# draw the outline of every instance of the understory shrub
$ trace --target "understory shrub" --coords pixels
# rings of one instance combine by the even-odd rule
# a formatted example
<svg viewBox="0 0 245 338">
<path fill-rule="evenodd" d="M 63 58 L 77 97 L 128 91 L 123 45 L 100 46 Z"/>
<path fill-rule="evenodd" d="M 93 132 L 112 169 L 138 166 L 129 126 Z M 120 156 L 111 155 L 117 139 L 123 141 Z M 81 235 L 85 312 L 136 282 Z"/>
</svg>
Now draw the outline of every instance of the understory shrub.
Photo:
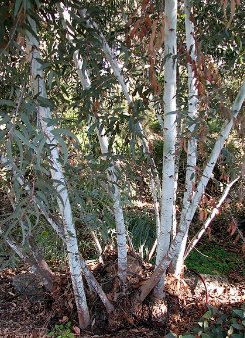
<svg viewBox="0 0 245 338">
<path fill-rule="evenodd" d="M 185 333 L 187 334 L 177 336 L 177 335 L 171 332 L 165 337 L 169 338 L 173 337 L 184 338 L 194 338 L 198 337 L 207 338 L 224 338 L 228 337 L 235 338 L 245 338 L 245 303 L 239 308 L 233 309 L 230 313 L 226 314 L 217 309 L 218 308 L 209 307 L 209 309 L 201 318 L 198 322 L 196 326 L 192 329 L 190 333 Z"/>
</svg>

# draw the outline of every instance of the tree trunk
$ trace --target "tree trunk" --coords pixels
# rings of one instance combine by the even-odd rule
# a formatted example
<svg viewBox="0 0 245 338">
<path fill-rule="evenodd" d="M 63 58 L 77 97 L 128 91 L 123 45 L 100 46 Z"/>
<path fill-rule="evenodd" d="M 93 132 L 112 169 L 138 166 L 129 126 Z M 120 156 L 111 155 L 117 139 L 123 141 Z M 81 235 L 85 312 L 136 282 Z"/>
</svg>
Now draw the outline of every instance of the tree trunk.
<svg viewBox="0 0 245 338">
<path fill-rule="evenodd" d="M 196 124 L 195 121 L 197 117 L 197 107 L 198 99 L 197 80 L 194 72 L 196 61 L 196 45 L 194 35 L 194 23 L 190 20 L 191 14 L 191 0 L 185 0 L 184 4 L 185 12 L 185 30 L 186 34 L 187 56 L 188 85 L 188 120 L 191 125 L 188 129 L 190 134 L 190 139 L 188 140 L 187 159 L 186 167 L 185 190 L 182 207 L 184 212 L 188 207 L 193 196 L 195 188 L 196 173 L 197 155 L 197 141 L 196 137 L 192 136 Z M 179 276 L 182 270 L 183 265 L 184 261 L 184 254 L 186 246 L 188 234 L 186 230 L 185 235 L 178 253 L 174 259 L 172 263 L 173 270 L 175 275 Z"/>
<path fill-rule="evenodd" d="M 133 106 L 133 101 L 130 95 L 125 81 L 123 75 L 122 71 L 119 66 L 116 55 L 110 47 L 105 38 L 103 34 L 100 30 L 97 24 L 88 16 L 86 10 L 81 10 L 80 13 L 82 17 L 87 19 L 87 23 L 88 27 L 95 29 L 99 34 L 102 46 L 102 49 L 107 59 L 110 64 L 115 76 L 119 83 L 121 87 L 123 93 L 129 106 Z M 155 209 L 156 223 L 160 225 L 159 204 L 161 193 L 161 186 L 158 171 L 154 160 L 151 155 L 146 137 L 144 131 L 140 122 L 136 122 L 136 128 L 141 140 L 144 152 L 148 159 L 150 164 L 150 186 L 154 204 L 155 206 L 154 211 Z"/>
<path fill-rule="evenodd" d="M 116 225 L 117 239 L 118 261 L 118 275 L 125 288 L 126 283 L 127 273 L 127 247 L 126 230 L 123 211 L 121 203 L 121 196 L 117 178 L 116 170 L 115 166 L 112 161 L 107 171 L 108 181 L 109 181 L 111 193 L 113 201 L 113 206 Z M 109 150 L 109 145 L 107 135 L 106 137 L 104 127 L 101 131 L 99 127 L 99 129 L 97 129 L 97 133 L 99 141 L 102 154 L 104 155 L 108 154 Z"/>
<path fill-rule="evenodd" d="M 72 212 L 64 175 L 60 164 L 58 148 L 52 132 L 53 130 L 53 126 L 48 126 L 46 119 L 51 118 L 50 109 L 39 104 L 37 108 L 38 110 L 38 119 L 41 129 L 45 134 L 50 147 L 50 159 L 52 163 L 51 174 L 53 180 L 53 184 L 57 192 L 57 201 L 64 228 L 66 242 L 73 289 L 76 303 L 80 327 L 84 329 L 90 324 L 90 319 L 83 282 L 81 272 L 80 256 L 78 247 L 77 238 L 72 216 Z M 27 51 L 31 68 L 31 78 L 34 96 L 40 96 L 47 99 L 45 84 L 42 71 L 40 69 L 40 63 L 37 62 L 40 57 L 39 44 L 35 37 L 27 30 Z M 29 22 L 33 32 L 36 34 L 36 25 L 33 19 L 29 18 Z"/>
<path fill-rule="evenodd" d="M 175 180 L 176 176 L 176 166 L 175 168 L 176 152 L 177 129 L 176 122 L 176 65 L 177 61 L 176 57 L 177 51 L 177 36 L 176 32 L 177 26 L 177 0 L 165 0 L 165 18 L 164 53 L 166 58 L 164 74 L 164 94 L 163 98 L 164 104 L 164 138 L 163 159 L 162 182 L 162 196 L 161 203 L 160 226 L 157 248 L 156 267 L 158 266 L 168 251 L 171 241 L 171 236 L 175 212 L 175 202 L 176 184 Z M 163 298 L 163 289 L 164 279 L 163 276 L 154 291 L 156 298 Z"/>
<path fill-rule="evenodd" d="M 206 187 L 211 176 L 215 165 L 227 139 L 234 124 L 234 121 L 238 114 L 241 108 L 245 98 L 245 81 L 244 81 L 234 102 L 232 106 L 231 111 L 232 118 L 228 121 L 226 121 L 216 141 L 205 168 L 204 168 L 202 176 L 197 186 L 196 191 L 188 207 L 184 211 L 181 216 L 180 224 L 180 228 L 184 233 L 188 233 L 189 227 Z M 180 247 L 176 250 L 179 252 Z"/>
<path fill-rule="evenodd" d="M 107 170 L 107 175 L 110 187 L 113 204 L 114 214 L 116 226 L 117 239 L 118 259 L 118 275 L 120 280 L 124 286 L 126 285 L 127 271 L 127 249 L 126 230 L 123 211 L 121 203 L 121 197 L 120 190 L 118 186 L 115 164 L 114 165 L 113 160 Z M 91 84 L 88 74 L 87 70 L 82 68 L 83 62 L 82 58 L 79 56 L 79 52 L 75 51 L 73 55 L 73 60 L 75 64 L 79 78 L 84 90 L 89 89 Z M 104 129 L 98 119 L 99 126 L 97 129 L 97 134 L 102 154 L 105 159 L 109 151 L 109 145 L 108 138 L 106 134 Z M 64 20 L 64 25 L 67 30 L 67 37 L 70 42 L 74 44 L 73 38 L 69 31 L 66 22 L 67 20 L 70 25 L 70 16 L 68 10 L 63 9 L 62 13 Z"/>
<path fill-rule="evenodd" d="M 85 261 L 80 254 L 80 259 L 82 271 L 90 287 L 97 293 L 107 310 L 108 314 L 112 312 L 114 309 L 113 305 L 109 301 L 101 286 L 99 284 L 92 273 L 87 266 Z M 62 240 L 66 245 L 66 241 L 64 232 L 60 225 L 55 222 L 49 214 L 44 206 L 40 202 L 30 188 L 25 182 L 23 177 L 17 177 L 19 184 L 24 187 L 25 190 L 32 194 L 32 198 L 33 202 L 37 204 L 37 206 L 41 213 L 45 218 L 47 222 Z M 0 162 L 5 166 L 8 161 L 2 156 L 0 156 Z M 9 170 L 14 170 L 8 164 Z M 17 251 L 15 252 L 22 258 Z M 13 250 L 15 248 L 13 245 Z"/>
</svg>

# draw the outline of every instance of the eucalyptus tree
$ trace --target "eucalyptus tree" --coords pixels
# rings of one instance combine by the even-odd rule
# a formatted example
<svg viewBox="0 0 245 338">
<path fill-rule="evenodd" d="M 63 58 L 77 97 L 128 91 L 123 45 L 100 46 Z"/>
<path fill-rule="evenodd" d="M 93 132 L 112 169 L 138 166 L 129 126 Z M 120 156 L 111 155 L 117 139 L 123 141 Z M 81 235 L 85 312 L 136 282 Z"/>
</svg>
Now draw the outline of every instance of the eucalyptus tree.
<svg viewBox="0 0 245 338">
<path fill-rule="evenodd" d="M 97 172 L 98 167 L 109 183 L 110 201 L 102 201 L 104 209 L 91 210 L 90 215 L 102 222 L 104 211 L 112 206 L 115 223 L 118 258 L 118 274 L 124 295 L 127 287 L 127 252 L 125 219 L 122 196 L 124 192 L 120 179 L 121 167 L 116 165 L 117 159 L 125 160 L 125 154 L 115 152 L 117 139 L 130 146 L 127 154 L 140 153 L 147 162 L 153 203 L 156 217 L 157 250 L 155 270 L 135 296 L 138 302 L 143 302 L 152 290 L 159 299 L 164 297 L 165 276 L 171 264 L 176 276 L 180 276 L 185 257 L 201 237 L 220 207 L 233 184 L 238 180 L 239 176 L 228 182 L 222 196 L 199 232 L 186 250 L 189 229 L 222 150 L 244 102 L 245 94 L 245 84 L 244 79 L 234 81 L 237 94 L 227 95 L 229 84 L 221 85 L 225 74 L 232 76 L 224 56 L 217 53 L 209 43 L 203 47 L 200 42 L 203 33 L 198 23 L 203 21 L 210 28 L 208 22 L 215 17 L 204 19 L 202 13 L 195 14 L 193 9 L 203 8 L 203 3 L 198 4 L 185 0 L 180 6 L 176 0 L 165 0 L 165 4 L 146 0 L 141 3 L 128 1 L 117 3 L 78 1 L 51 2 L 26 0 L 15 1 L 11 4 L 3 4 L 7 14 L 3 25 L 5 42 L 1 46 L 2 80 L 1 121 L 0 140 L 3 166 L 12 168 L 6 173 L 5 184 L 14 195 L 13 206 L 7 217 L 1 221 L 1 234 L 9 245 L 24 259 L 25 254 L 12 240 L 13 235 L 19 240 L 38 226 L 40 216 L 57 232 L 66 245 L 75 298 L 81 327 L 85 328 L 91 323 L 81 272 L 85 277 L 89 286 L 98 293 L 109 314 L 115 309 L 107 296 L 93 276 L 80 253 L 74 217 L 77 204 L 86 209 L 83 189 L 73 192 L 74 181 L 83 188 L 84 182 L 79 168 L 68 164 L 73 149 L 69 141 L 76 138 L 69 129 L 63 127 L 64 117 L 61 113 L 62 107 L 76 109 L 76 121 L 78 128 L 92 116 L 93 121 L 89 128 L 90 132 L 96 131 L 101 152 L 93 160 L 104 164 L 90 167 Z M 162 128 L 163 151 L 162 174 L 158 173 L 153 154 L 143 126 L 149 111 L 154 113 Z M 211 150 L 202 160 L 200 151 L 202 144 L 203 128 L 208 129 L 208 120 L 213 119 L 220 125 L 223 115 L 218 111 L 223 89 L 226 103 L 231 105 L 223 125 L 217 129 L 216 139 L 209 143 Z M 184 192 L 178 178 L 180 158 L 180 153 L 185 151 L 186 158 Z M 92 148 L 89 140 L 82 149 L 77 141 L 79 147 L 74 151 L 77 157 L 82 156 L 79 152 Z M 231 29 L 232 22 L 228 21 L 228 25 L 221 30 Z M 71 196 L 80 194 L 74 204 Z M 238 49 L 237 63 L 243 51 Z M 225 63 L 221 73 L 217 70 L 217 66 L 221 67 Z M 232 13 L 235 26 L 236 14 Z M 220 39 L 218 50 L 224 41 Z M 183 30 L 178 30 L 178 22 Z M 236 2 L 232 0 L 231 9 Z M 187 61 L 183 56 L 187 53 Z"/>
</svg>

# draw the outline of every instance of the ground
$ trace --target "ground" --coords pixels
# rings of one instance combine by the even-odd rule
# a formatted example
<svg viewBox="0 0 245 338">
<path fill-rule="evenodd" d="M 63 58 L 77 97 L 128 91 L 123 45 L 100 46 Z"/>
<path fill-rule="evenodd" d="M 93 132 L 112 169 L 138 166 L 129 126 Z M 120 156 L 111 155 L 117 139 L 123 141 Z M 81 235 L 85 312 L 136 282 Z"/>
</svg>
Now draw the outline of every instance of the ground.
<svg viewBox="0 0 245 338">
<path fill-rule="evenodd" d="M 184 280 L 178 281 L 172 275 L 168 275 L 167 291 L 166 295 L 169 309 L 169 316 L 167 320 L 167 324 L 155 321 L 150 311 L 140 316 L 135 321 L 126 316 L 122 322 L 115 329 L 107 330 L 106 322 L 99 318 L 96 313 L 102 315 L 103 311 L 94 297 L 88 296 L 90 305 L 94 312 L 92 331 L 81 333 L 77 326 L 68 271 L 65 269 L 61 270 L 57 269 L 56 273 L 59 277 L 59 290 L 55 303 L 51 300 L 49 296 L 42 293 L 33 298 L 26 283 L 24 291 L 16 286 L 20 276 L 26 276 L 27 280 L 32 276 L 23 265 L 18 269 L 6 269 L 0 273 L 0 337 L 12 338 L 25 337 L 47 337 L 48 332 L 53 332 L 54 337 L 68 338 L 77 336 L 86 337 L 115 337 L 119 338 L 140 337 L 164 337 L 170 330 L 178 335 L 192 329 L 194 323 L 206 312 L 209 305 L 214 306 L 228 312 L 232 307 L 239 307 L 245 300 L 245 281 L 243 277 L 233 271 L 229 275 L 224 277 L 220 276 L 200 274 L 190 270 L 186 271 Z M 106 280 L 106 272 L 98 266 L 93 271 L 105 284 L 113 280 Z M 147 308 L 152 307 L 149 301 Z M 131 285 L 138 282 L 134 280 Z M 61 329 L 63 335 L 59 335 Z M 112 266 L 107 270 L 111 271 Z M 33 289 L 33 280 L 31 279 Z"/>
<path fill-rule="evenodd" d="M 228 233 L 229 225 L 225 217 L 219 216 L 213 225 L 212 231 L 208 233 L 186 261 L 187 266 L 183 280 L 176 280 L 172 275 L 168 274 L 166 293 L 167 304 L 169 311 L 168 318 L 163 322 L 154 319 L 154 304 L 152 299 L 148 299 L 146 303 L 136 316 L 128 316 L 127 311 L 130 304 L 130 297 L 123 299 L 118 304 L 119 317 L 112 324 L 108 322 L 103 307 L 94 296 L 87 290 L 92 319 L 92 327 L 90 331 L 81 333 L 78 326 L 69 273 L 63 262 L 53 260 L 51 264 L 58 280 L 56 292 L 54 299 L 44 292 L 33 279 L 27 266 L 20 266 L 16 269 L 5 269 L 0 272 L 0 337 L 9 338 L 36 338 L 52 336 L 58 338 L 70 338 L 78 336 L 85 338 L 105 337 L 112 338 L 151 337 L 158 338 L 163 337 L 170 331 L 178 335 L 188 332 L 211 305 L 227 312 L 239 307 L 245 302 L 245 267 L 244 256 L 240 239 L 236 239 L 236 233 L 231 229 Z M 102 284 L 105 291 L 110 299 L 114 299 L 117 292 L 116 277 L 116 255 L 112 252 L 106 258 L 106 263 L 104 267 L 96 263 L 91 268 L 96 277 Z M 129 295 L 152 273 L 153 267 L 148 263 L 144 263 L 130 255 L 128 258 L 129 262 Z M 137 218 L 141 209 L 137 207 Z M 142 209 L 147 207 L 143 204 Z M 201 224 L 197 224 L 198 229 Z M 236 211 L 240 208 L 236 207 Z"/>
</svg>

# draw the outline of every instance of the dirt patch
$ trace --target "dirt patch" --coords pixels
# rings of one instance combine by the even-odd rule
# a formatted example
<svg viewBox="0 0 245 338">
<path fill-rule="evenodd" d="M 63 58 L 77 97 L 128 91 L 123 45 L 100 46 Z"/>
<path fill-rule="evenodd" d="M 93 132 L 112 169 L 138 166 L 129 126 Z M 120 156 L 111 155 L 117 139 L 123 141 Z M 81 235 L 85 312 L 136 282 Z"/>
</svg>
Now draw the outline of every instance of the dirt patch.
<svg viewBox="0 0 245 338">
<path fill-rule="evenodd" d="M 143 306 L 139 309 L 139 313 L 128 314 L 130 297 L 151 273 L 152 267 L 145 265 L 136 258 L 131 258 L 129 266 L 129 283 L 128 298 L 121 298 L 114 273 L 113 259 L 112 255 L 105 266 L 96 265 L 92 268 L 96 277 L 102 284 L 104 289 L 111 301 L 118 305 L 118 317 L 114 326 L 110 325 L 102 304 L 98 300 L 96 296 L 87 289 L 88 301 L 90 306 L 92 318 L 92 331 L 83 333 L 80 337 L 115 337 L 119 338 L 144 337 L 162 337 L 171 330 L 177 334 L 183 333 L 189 330 L 198 319 L 206 312 L 208 304 L 220 308 L 225 311 L 244 302 L 245 298 L 245 280 L 235 280 L 231 283 L 229 278 L 200 275 L 193 272 L 186 273 L 185 280 L 178 280 L 169 274 L 167 279 L 166 296 L 168 310 L 168 317 L 163 321 L 157 321 L 153 314 L 157 307 L 152 297 L 148 298 Z M 72 328 L 78 326 L 74 302 L 69 274 L 67 268 L 56 272 L 58 284 L 54 298 L 40 290 L 40 285 L 33 284 L 31 291 L 37 287 L 40 295 L 37 299 L 30 296 L 29 291 L 20 292 L 19 283 L 16 288 L 16 282 L 22 279 L 25 274 L 30 277 L 29 272 L 23 268 L 15 270 L 6 269 L 0 273 L 0 337 L 10 338 L 15 337 L 47 337 L 47 333 L 57 324 L 65 323 L 69 321 L 72 323 Z"/>
<path fill-rule="evenodd" d="M 0 273 L 0 337 L 12 338 L 13 337 L 31 337 L 33 334 L 39 336 L 39 334 L 48 323 L 52 311 L 47 310 L 46 303 L 46 299 L 43 298 L 42 301 L 33 301 L 25 295 L 21 295 L 14 287 L 14 278 L 20 271 L 16 270 L 6 269 Z"/>
</svg>

